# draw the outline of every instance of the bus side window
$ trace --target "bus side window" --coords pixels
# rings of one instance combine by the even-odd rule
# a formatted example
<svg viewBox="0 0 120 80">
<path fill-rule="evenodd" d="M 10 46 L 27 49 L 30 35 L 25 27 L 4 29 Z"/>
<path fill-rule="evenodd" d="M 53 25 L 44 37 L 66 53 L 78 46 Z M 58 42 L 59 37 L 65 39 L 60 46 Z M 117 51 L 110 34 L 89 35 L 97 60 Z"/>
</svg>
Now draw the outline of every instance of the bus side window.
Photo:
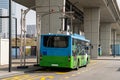
<svg viewBox="0 0 120 80">
<path fill-rule="evenodd" d="M 80 55 L 84 55 L 85 53 L 84 49 L 82 49 Z"/>
<path fill-rule="evenodd" d="M 72 47 L 74 44 L 74 39 L 72 39 Z"/>
<path fill-rule="evenodd" d="M 89 50 L 89 47 L 87 46 L 85 46 L 85 50 Z"/>
</svg>

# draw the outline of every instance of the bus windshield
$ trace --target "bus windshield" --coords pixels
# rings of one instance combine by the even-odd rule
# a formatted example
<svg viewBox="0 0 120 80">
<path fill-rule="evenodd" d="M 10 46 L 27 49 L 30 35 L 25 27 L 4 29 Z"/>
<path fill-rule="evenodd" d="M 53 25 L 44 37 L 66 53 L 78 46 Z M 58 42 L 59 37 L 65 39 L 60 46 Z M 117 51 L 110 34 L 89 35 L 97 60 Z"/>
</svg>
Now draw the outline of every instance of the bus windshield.
<svg viewBox="0 0 120 80">
<path fill-rule="evenodd" d="M 56 48 L 67 48 L 68 46 L 68 37 L 66 36 L 44 36 L 43 40 L 43 44 L 45 47 Z"/>
</svg>

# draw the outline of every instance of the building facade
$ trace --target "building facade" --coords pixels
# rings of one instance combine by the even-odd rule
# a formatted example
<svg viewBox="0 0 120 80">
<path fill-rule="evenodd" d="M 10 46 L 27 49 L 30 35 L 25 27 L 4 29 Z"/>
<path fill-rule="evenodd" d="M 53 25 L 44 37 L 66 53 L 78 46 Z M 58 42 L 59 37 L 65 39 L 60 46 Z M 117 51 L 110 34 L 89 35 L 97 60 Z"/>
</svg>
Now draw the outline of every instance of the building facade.
<svg viewBox="0 0 120 80">
<path fill-rule="evenodd" d="M 0 0 L 0 8 L 8 10 L 7 11 L 7 15 L 5 16 L 8 16 L 9 10 L 9 0 Z M 16 15 L 16 3 L 14 2 L 12 2 L 12 17 L 13 17 L 17 16 Z M 15 37 L 15 19 L 13 18 L 12 21 L 12 37 Z M 6 28 L 8 32 L 9 28 L 9 27 Z M 6 22 L 7 24 L 5 25 L 8 25 L 8 22 Z M 0 21 L 0 25 L 3 25 L 1 24 L 2 22 L 1 23 Z M 4 20 L 2 19 L 4 22 L 5 18 Z M 4 10 L 4 12 L 5 12 L 5 11 Z M 7 18 L 7 20 L 8 20 L 8 19 Z M 4 32 L 4 31 L 3 30 L 3 32 Z M 7 35 L 8 37 L 8 34 Z"/>
<path fill-rule="evenodd" d="M 0 18 L 0 34 L 1 38 L 8 38 L 8 18 Z M 8 16 L 8 9 L 5 9 L 1 8 L 0 11 L 0 16 Z"/>
<path fill-rule="evenodd" d="M 27 29 L 26 36 L 29 37 L 36 37 L 36 25 L 27 25 Z"/>
</svg>

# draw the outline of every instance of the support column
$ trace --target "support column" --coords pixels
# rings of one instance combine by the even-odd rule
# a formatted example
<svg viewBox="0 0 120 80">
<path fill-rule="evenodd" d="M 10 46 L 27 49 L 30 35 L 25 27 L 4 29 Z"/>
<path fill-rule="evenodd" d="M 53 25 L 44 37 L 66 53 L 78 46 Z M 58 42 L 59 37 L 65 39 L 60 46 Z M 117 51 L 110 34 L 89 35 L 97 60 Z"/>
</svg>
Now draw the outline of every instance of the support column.
<svg viewBox="0 0 120 80">
<path fill-rule="evenodd" d="M 48 1 L 44 0 L 36 0 L 36 6 L 38 6 L 36 9 L 37 16 L 38 15 L 42 16 L 41 17 L 41 33 L 44 34 L 53 33 L 57 33 L 58 30 L 62 28 L 63 28 L 64 24 L 64 20 L 63 20 L 59 18 L 63 17 L 64 13 L 63 15 L 62 11 L 65 12 L 65 4 L 66 0 L 46 0 Z"/>
<path fill-rule="evenodd" d="M 80 24 L 76 24 L 73 26 L 74 30 L 73 28 L 73 33 L 75 33 L 79 34 L 80 28 Z"/>
<path fill-rule="evenodd" d="M 99 40 L 99 32 L 100 18 L 100 8 L 85 8 L 84 11 L 84 27 L 85 37 L 90 40 L 92 46 L 93 46 L 91 50 L 91 58 L 97 58 L 98 54 L 98 50 Z"/>
<path fill-rule="evenodd" d="M 102 55 L 106 56 L 111 54 L 111 23 L 101 23 L 100 30 L 100 43 L 102 47 Z"/>
<path fill-rule="evenodd" d="M 112 46 L 114 44 L 116 44 L 117 38 L 118 38 L 116 32 L 115 28 L 114 30 L 113 28 L 111 31 L 111 42 Z"/>
<path fill-rule="evenodd" d="M 112 42 L 112 50 L 111 51 L 113 56 L 116 56 L 114 55 L 119 54 L 118 51 L 117 47 L 118 48 L 119 48 L 118 45 L 116 45 L 117 40 L 116 42 L 117 38 L 116 30 L 114 29 L 112 29 L 112 35 L 111 33 L 112 37 L 111 35 L 112 39 L 111 38 Z"/>
</svg>

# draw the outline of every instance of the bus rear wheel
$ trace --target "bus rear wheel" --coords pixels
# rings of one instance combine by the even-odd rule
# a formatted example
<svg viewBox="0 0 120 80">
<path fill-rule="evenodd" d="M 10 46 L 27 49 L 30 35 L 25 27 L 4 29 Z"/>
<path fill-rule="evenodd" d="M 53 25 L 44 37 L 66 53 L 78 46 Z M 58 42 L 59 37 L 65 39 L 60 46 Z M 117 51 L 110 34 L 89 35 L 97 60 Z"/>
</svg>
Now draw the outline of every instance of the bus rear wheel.
<svg viewBox="0 0 120 80">
<path fill-rule="evenodd" d="M 88 63 L 88 57 L 86 61 L 85 67 L 87 67 Z"/>
<path fill-rule="evenodd" d="M 79 68 L 79 60 L 77 61 L 76 70 L 80 69 Z"/>
</svg>

